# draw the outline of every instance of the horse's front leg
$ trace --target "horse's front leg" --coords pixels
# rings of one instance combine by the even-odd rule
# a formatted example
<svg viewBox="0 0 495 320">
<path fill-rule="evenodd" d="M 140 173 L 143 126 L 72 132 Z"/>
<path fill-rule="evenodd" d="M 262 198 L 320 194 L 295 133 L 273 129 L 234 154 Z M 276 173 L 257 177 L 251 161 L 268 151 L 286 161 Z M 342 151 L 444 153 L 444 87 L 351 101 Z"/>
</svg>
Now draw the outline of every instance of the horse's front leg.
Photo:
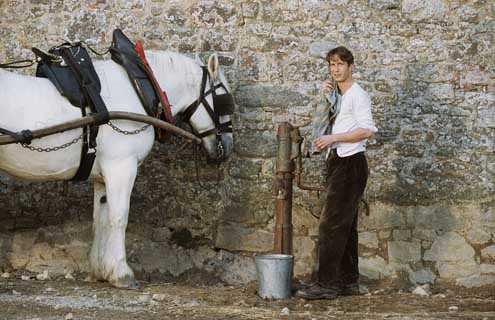
<svg viewBox="0 0 495 320">
<path fill-rule="evenodd" d="M 98 201 L 103 202 L 99 212 L 100 218 L 94 220 L 95 242 L 92 249 L 91 257 L 97 264 L 94 269 L 94 274 L 97 278 L 108 281 L 113 285 L 117 287 L 131 288 L 133 289 L 139 287 L 132 270 L 127 264 L 125 244 L 125 233 L 127 225 L 131 194 L 137 171 L 137 160 L 131 158 L 125 160 L 103 161 L 101 165 L 105 182 L 106 198 Z"/>
</svg>

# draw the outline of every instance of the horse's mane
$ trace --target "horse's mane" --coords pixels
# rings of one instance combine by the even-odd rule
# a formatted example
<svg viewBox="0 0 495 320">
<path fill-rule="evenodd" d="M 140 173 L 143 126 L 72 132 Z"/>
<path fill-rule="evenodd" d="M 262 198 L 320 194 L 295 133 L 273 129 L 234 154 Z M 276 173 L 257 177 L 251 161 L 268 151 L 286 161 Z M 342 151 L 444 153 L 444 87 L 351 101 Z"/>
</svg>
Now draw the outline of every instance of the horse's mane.
<svg viewBox="0 0 495 320">
<path fill-rule="evenodd" d="M 197 67 L 199 66 L 198 62 L 191 58 L 185 55 L 174 52 L 168 51 L 163 51 L 147 50 L 146 53 L 147 58 L 153 66 L 154 69 L 160 69 L 161 72 L 176 72 L 182 74 L 186 74 L 198 70 Z"/>
</svg>

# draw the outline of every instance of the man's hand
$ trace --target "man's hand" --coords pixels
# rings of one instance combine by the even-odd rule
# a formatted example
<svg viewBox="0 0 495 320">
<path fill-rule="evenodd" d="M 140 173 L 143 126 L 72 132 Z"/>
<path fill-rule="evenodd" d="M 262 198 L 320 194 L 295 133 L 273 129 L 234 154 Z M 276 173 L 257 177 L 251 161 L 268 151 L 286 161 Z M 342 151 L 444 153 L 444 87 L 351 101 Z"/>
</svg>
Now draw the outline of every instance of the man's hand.
<svg viewBox="0 0 495 320">
<path fill-rule="evenodd" d="M 314 140 L 313 144 L 319 149 L 323 149 L 334 144 L 336 141 L 337 143 L 336 136 L 334 135 L 324 135 Z"/>
<path fill-rule="evenodd" d="M 332 80 L 328 80 L 324 81 L 320 89 L 320 94 L 322 94 L 322 95 L 333 90 L 334 86 L 334 85 Z"/>
</svg>

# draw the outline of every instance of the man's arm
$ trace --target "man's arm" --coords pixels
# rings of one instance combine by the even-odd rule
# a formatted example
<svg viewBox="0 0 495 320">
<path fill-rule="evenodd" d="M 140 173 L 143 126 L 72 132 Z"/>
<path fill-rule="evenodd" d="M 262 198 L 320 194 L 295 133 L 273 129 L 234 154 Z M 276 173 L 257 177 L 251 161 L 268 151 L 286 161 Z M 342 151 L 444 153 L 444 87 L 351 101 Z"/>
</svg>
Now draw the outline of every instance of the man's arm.
<svg viewBox="0 0 495 320">
<path fill-rule="evenodd" d="M 324 135 L 318 138 L 313 142 L 316 147 L 320 149 L 330 146 L 338 142 L 346 142 L 350 143 L 357 142 L 362 140 L 372 138 L 373 133 L 370 129 L 364 128 L 358 128 L 346 133 L 333 134 L 329 135 Z"/>
</svg>

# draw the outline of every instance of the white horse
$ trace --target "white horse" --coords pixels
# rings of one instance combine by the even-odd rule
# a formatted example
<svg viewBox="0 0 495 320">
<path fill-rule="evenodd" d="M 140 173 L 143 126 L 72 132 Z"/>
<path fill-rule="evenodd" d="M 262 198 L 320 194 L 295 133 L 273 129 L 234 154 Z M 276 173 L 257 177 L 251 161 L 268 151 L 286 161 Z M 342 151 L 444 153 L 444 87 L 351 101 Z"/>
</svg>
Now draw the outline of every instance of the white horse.
<svg viewBox="0 0 495 320">
<path fill-rule="evenodd" d="M 102 125 L 98 133 L 96 158 L 90 177 L 94 184 L 93 241 L 89 256 L 92 279 L 107 281 L 116 287 L 133 288 L 139 287 L 134 275 L 126 260 L 125 237 L 131 194 L 138 167 L 144 160 L 152 148 L 155 135 L 153 127 L 149 127 L 139 134 L 125 135 L 117 132 L 107 125 Z M 27 76 L 0 70 L 0 127 L 12 131 L 20 131 L 26 129 L 38 129 L 82 117 L 80 110 L 69 103 L 47 79 Z M 54 152 L 33 152 L 18 144 L 0 145 L 0 170 L 14 177 L 40 181 L 71 179 L 79 168 L 81 152 L 81 140 L 69 147 Z M 168 95 L 174 116 L 182 112 L 199 97 L 203 70 L 198 61 L 176 53 L 166 52 L 146 51 L 147 58 L 161 87 Z M 109 111 L 122 111 L 146 114 L 123 68 L 111 60 L 93 62 L 102 83 L 101 95 Z M 219 134 L 212 133 L 202 137 L 202 143 L 211 159 L 227 158 L 233 149 L 232 132 Z M 229 89 L 218 64 L 218 58 L 215 54 L 209 57 L 208 66 L 209 80 L 206 85 L 206 91 L 212 88 L 218 94 L 226 93 Z M 58 146 L 81 136 L 82 128 L 32 140 L 32 146 L 44 148 Z M 215 128 L 215 124 L 200 100 L 198 108 L 188 121 L 198 134 Z M 142 128 L 144 124 L 125 120 L 113 120 L 113 124 L 123 130 L 132 131 Z M 213 108 L 212 92 L 206 92 L 206 99 Z M 220 123 L 230 121 L 229 115 L 221 115 Z M 213 85 L 214 81 L 222 83 L 223 87 Z"/>
</svg>

